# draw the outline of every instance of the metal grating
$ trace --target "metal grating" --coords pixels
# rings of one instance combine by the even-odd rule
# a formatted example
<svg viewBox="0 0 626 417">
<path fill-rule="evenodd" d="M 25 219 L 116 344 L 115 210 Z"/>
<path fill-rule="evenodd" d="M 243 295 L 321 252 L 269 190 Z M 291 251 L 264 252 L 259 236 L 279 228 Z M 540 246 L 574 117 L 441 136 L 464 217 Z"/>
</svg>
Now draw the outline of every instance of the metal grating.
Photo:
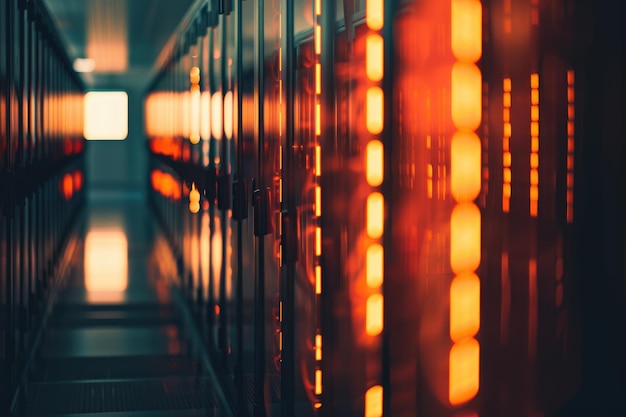
<svg viewBox="0 0 626 417">
<path fill-rule="evenodd" d="M 180 319 L 174 310 L 165 308 L 153 311 L 148 310 L 128 311 L 121 310 L 119 311 L 71 311 L 71 310 L 60 312 L 52 316 L 47 325 L 52 328 L 89 327 L 104 326 L 108 327 L 113 326 L 147 326 L 176 324 L 180 323 Z"/>
<path fill-rule="evenodd" d="M 127 379 L 131 378 L 140 379 L 167 377 L 179 377 L 192 375 L 197 371 L 198 363 L 187 356 L 183 355 L 178 356 L 172 355 L 152 355 L 148 356 L 69 358 L 41 359 L 31 378 L 33 382 L 69 381 L 103 379 Z"/>
<path fill-rule="evenodd" d="M 180 379 L 142 380 L 114 382 L 57 383 L 31 384 L 27 397 L 27 416 L 44 416 L 83 413 L 165 410 L 204 409 L 214 409 L 216 404 L 208 378 L 182 378 Z"/>
</svg>

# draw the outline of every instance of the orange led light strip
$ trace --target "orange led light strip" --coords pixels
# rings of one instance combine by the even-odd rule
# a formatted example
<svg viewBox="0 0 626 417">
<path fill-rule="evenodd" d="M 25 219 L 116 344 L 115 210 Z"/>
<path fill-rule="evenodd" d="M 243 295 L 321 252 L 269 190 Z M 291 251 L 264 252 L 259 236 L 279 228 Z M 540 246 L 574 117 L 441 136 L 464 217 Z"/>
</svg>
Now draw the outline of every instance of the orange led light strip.
<svg viewBox="0 0 626 417">
<path fill-rule="evenodd" d="M 321 266 L 322 246 L 322 231 L 321 224 L 322 208 L 321 167 L 322 163 L 321 159 L 322 111 L 321 95 L 322 91 L 322 66 L 321 62 L 322 46 L 322 35 L 323 29 L 321 25 L 322 7 L 322 0 L 315 0 L 313 5 L 314 23 L 314 72 L 314 95 L 315 105 L 314 109 L 315 131 L 314 160 L 314 176 L 315 186 L 313 213 L 315 224 L 315 257 L 316 261 L 314 266 L 315 294 L 317 298 L 322 296 L 322 279 L 323 271 Z M 314 351 L 315 367 L 314 372 L 315 378 L 314 393 L 317 397 L 313 405 L 315 410 L 319 410 L 322 406 L 323 382 L 322 357 L 322 336 L 320 323 L 320 311 L 316 311 L 316 331 L 314 337 Z"/>
<path fill-rule="evenodd" d="M 451 102 L 452 118 L 456 131 L 451 142 L 451 194 L 456 203 L 451 213 L 450 226 L 450 266 L 455 276 L 450 285 L 449 335 L 452 345 L 449 354 L 448 399 L 451 406 L 458 406 L 472 400 L 479 391 L 480 345 L 475 337 L 480 329 L 480 280 L 476 272 L 480 264 L 481 250 L 481 213 L 474 201 L 480 195 L 481 183 L 481 142 L 475 131 L 480 127 L 482 108 L 482 74 L 476 64 L 482 54 L 482 3 L 478 0 L 451 0 L 451 38 L 453 55 L 456 60 L 452 68 Z M 504 79 L 504 151 L 503 166 L 510 171 L 509 139 L 510 135 L 510 79 Z M 510 185 L 510 178 L 505 178 L 504 186 Z M 503 208 L 508 208 L 508 201 L 503 200 Z"/>
<path fill-rule="evenodd" d="M 365 72 L 368 82 L 365 98 L 366 129 L 368 133 L 368 139 L 364 157 L 365 171 L 365 180 L 371 189 L 366 202 L 366 229 L 369 241 L 365 259 L 365 279 L 370 292 L 365 302 L 365 332 L 369 337 L 380 338 L 384 328 L 384 297 L 382 289 L 384 282 L 384 248 L 382 241 L 384 233 L 385 203 L 384 195 L 378 190 L 384 181 L 384 163 L 385 147 L 381 135 L 384 129 L 384 111 L 386 103 L 382 86 L 384 75 L 384 51 L 385 43 L 382 33 L 384 22 L 384 0 L 366 0 L 366 25 L 369 31 L 365 36 Z M 383 413 L 383 398 L 384 388 L 379 382 L 368 387 L 364 396 L 365 404 L 364 417 L 380 417 Z M 383 380 L 379 374 L 378 379 Z"/>
<path fill-rule="evenodd" d="M 512 190 L 511 181 L 511 160 L 510 141 L 512 128 L 511 125 L 511 79 L 506 77 L 503 81 L 503 163 L 503 187 L 502 208 L 503 212 L 509 212 L 510 208 L 510 202 Z"/>
<path fill-rule="evenodd" d="M 567 171 L 566 182 L 567 186 L 566 190 L 566 219 L 567 223 L 572 223 L 574 218 L 574 209 L 573 205 L 574 201 L 574 164 L 575 124 L 574 120 L 575 112 L 574 71 L 569 69 L 567 72 L 567 99 L 568 103 L 567 112 L 568 116 L 567 125 Z"/>
<path fill-rule="evenodd" d="M 530 189 L 529 193 L 530 201 L 530 213 L 531 217 L 537 217 L 538 212 L 538 208 L 539 190 L 538 192 L 539 176 L 538 170 L 539 166 L 539 76 L 536 72 L 530 75 L 531 97 L 531 115 L 530 130 L 531 142 L 530 165 Z"/>
</svg>

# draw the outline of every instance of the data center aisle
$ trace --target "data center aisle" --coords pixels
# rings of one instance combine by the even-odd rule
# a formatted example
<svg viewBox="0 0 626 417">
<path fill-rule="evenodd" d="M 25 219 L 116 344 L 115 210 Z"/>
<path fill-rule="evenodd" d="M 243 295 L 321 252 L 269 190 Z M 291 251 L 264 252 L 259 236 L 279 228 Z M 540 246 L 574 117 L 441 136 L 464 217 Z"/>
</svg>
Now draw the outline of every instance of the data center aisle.
<svg viewBox="0 0 626 417">
<path fill-rule="evenodd" d="M 194 348 L 185 336 L 181 316 L 174 303 L 165 271 L 168 254 L 163 252 L 167 248 L 145 201 L 126 199 L 115 202 L 88 204 L 85 215 L 78 230 L 84 237 L 76 247 L 67 281 L 57 300 L 29 375 L 25 408 L 27 416 L 86 416 L 111 417 L 222 416 L 225 412 L 218 410 L 213 385 L 193 353 Z"/>
</svg>

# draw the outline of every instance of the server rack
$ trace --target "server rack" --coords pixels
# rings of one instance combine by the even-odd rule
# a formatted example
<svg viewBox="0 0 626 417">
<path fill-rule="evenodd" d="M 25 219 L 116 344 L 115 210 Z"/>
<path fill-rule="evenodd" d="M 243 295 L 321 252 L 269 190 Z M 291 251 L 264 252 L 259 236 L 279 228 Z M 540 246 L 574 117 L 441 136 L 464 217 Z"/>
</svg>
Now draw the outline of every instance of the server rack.
<svg viewBox="0 0 626 417">
<path fill-rule="evenodd" d="M 607 173 L 590 137 L 602 130 L 617 134 L 615 126 L 590 104 L 589 97 L 616 105 L 616 97 L 596 88 L 599 75 L 616 83 L 616 73 L 601 69 L 592 62 L 609 54 L 607 44 L 624 54 L 615 30 L 601 30 L 592 43 L 587 32 L 576 30 L 590 15 L 602 22 L 607 17 L 604 6 L 583 0 L 560 1 L 516 0 L 386 1 L 198 1 L 173 37 L 173 46 L 147 97 L 147 128 L 154 172 L 171 177 L 172 187 L 153 181 L 153 200 L 180 260 L 181 285 L 198 313 L 198 322 L 226 385 L 244 415 L 363 415 L 368 416 L 554 414 L 590 405 L 601 394 L 584 383 L 597 363 L 616 380 L 600 351 L 582 331 L 600 320 L 594 312 L 606 292 L 594 287 L 595 300 L 585 298 L 580 289 L 592 290 L 591 272 L 599 265 L 613 291 L 607 320 L 615 325 L 624 312 L 623 223 L 611 208 L 613 250 L 605 261 L 595 244 L 608 249 L 605 233 L 591 227 L 610 202 L 598 202 L 585 175 Z M 611 185 L 623 196 L 623 170 L 612 170 Z M 609 136 L 603 136 L 602 149 L 621 150 Z M 616 394 L 606 409 L 624 410 Z M 199 95 L 190 74 L 198 65 Z M 605 8 L 622 17 L 623 8 Z M 613 71 L 622 67 L 607 58 Z"/>
<path fill-rule="evenodd" d="M 2 3 L 0 13 L 0 46 L 1 118 L 0 137 L 1 204 L 0 223 L 0 279 L 1 283 L 0 346 L 0 410 L 7 413 L 17 406 L 26 363 L 38 341 L 37 337 L 59 279 L 58 271 L 64 259 L 68 233 L 82 204 L 84 180 L 82 156 L 84 146 L 82 135 L 82 83 L 73 70 L 50 18 L 42 2 L 35 0 L 13 0 Z"/>
</svg>

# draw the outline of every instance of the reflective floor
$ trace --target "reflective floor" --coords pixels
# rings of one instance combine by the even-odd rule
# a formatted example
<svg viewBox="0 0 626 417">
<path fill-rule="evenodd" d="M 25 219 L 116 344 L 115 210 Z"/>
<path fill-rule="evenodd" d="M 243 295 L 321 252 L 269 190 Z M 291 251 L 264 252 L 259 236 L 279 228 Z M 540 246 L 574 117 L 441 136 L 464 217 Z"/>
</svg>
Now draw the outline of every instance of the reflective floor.
<svg viewBox="0 0 626 417">
<path fill-rule="evenodd" d="M 182 316 L 176 307 L 168 276 L 172 258 L 146 203 L 138 199 L 124 198 L 116 201 L 92 203 L 88 207 L 78 229 L 77 244 L 68 246 L 74 251 L 66 282 L 61 291 L 30 369 L 23 410 L 29 416 L 106 416 L 110 417 L 171 416 L 218 416 L 227 415 L 217 404 L 214 386 L 199 358 L 193 352 L 198 351 L 185 333 Z"/>
</svg>

